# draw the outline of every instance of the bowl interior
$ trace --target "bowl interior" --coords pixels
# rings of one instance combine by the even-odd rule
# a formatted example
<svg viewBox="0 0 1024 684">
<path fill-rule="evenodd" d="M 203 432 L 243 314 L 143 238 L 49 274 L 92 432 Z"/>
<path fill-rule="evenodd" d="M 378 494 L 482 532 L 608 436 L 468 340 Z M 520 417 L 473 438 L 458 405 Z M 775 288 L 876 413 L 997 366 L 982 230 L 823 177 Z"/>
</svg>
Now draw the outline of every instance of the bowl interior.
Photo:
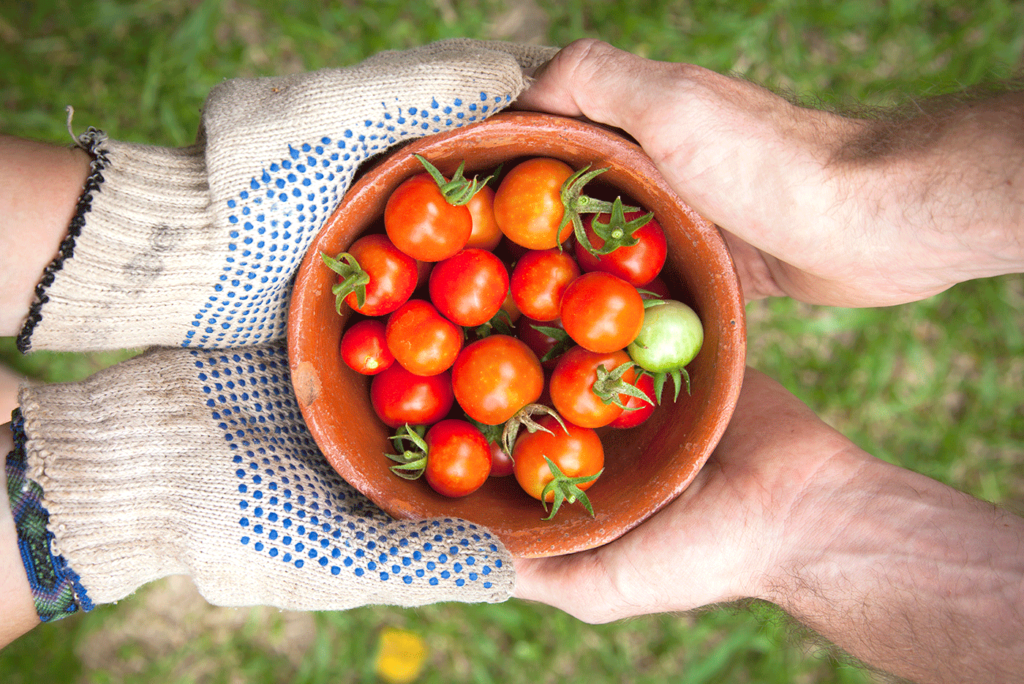
<svg viewBox="0 0 1024 684">
<path fill-rule="evenodd" d="M 742 299 L 732 260 L 717 229 L 678 199 L 640 148 L 613 131 L 572 119 L 525 112 L 501 113 L 479 124 L 415 141 L 382 160 L 353 186 L 314 241 L 298 273 L 289 315 L 289 354 L 293 384 L 307 425 L 328 461 L 343 478 L 396 518 L 459 517 L 485 526 L 498 535 L 515 557 L 556 556 L 595 547 L 617 538 L 669 502 L 687 486 L 710 455 L 726 427 L 738 397 L 744 369 L 745 333 Z M 368 398 L 370 379 L 344 366 L 337 349 L 350 312 L 346 306 L 338 316 L 331 291 L 335 275 L 320 262 L 319 253 L 338 254 L 365 232 L 383 232 L 381 218 L 388 195 L 401 181 L 422 169 L 412 154 L 421 154 L 448 175 L 465 159 L 467 176 L 532 156 L 551 156 L 578 168 L 589 164 L 610 169 L 599 179 L 654 213 L 666 232 L 670 251 L 663 275 L 674 297 L 691 305 L 701 318 L 706 332 L 702 351 L 689 366 L 692 394 L 672 403 L 669 381 L 664 402 L 647 422 L 633 429 L 601 431 L 606 453 L 606 471 L 588 492 L 597 516 L 593 518 L 580 506 L 563 506 L 553 521 L 544 521 L 541 505 L 520 490 L 513 477 L 491 478 L 479 491 L 458 500 L 435 494 L 424 481 L 405 482 L 388 471 L 389 430 L 374 414 Z"/>
</svg>

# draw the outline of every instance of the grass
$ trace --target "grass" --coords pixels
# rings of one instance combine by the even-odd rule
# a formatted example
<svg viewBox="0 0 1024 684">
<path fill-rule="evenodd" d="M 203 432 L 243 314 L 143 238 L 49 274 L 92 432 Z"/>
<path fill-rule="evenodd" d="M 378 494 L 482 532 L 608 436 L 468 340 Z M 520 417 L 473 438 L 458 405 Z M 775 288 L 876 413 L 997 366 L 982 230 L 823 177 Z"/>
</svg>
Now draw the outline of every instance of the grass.
<svg viewBox="0 0 1024 684">
<path fill-rule="evenodd" d="M 559 43 L 591 35 L 652 59 L 689 61 L 736 73 L 829 106 L 890 104 L 1007 76 L 1020 67 L 1024 46 L 1024 9 L 1019 3 L 985 0 L 967 5 L 930 1 L 817 3 L 809 0 L 738 2 L 644 0 L 548 3 L 438 0 L 427 2 L 321 3 L 70 0 L 39 0 L 0 7 L 0 131 L 67 143 L 64 106 L 75 105 L 74 130 L 97 124 L 117 139 L 180 146 L 192 142 L 205 92 L 224 78 L 287 73 L 354 62 L 382 49 L 402 49 L 452 35 Z M 423 636 L 430 654 L 420 682 L 870 682 L 874 675 L 814 647 L 771 607 L 763 604 L 683 616 L 662 615 L 591 627 L 547 607 L 512 603 L 495 606 L 440 605 L 416 610 L 365 608 L 342 613 L 302 614 L 209 608 L 186 582 L 171 579 L 148 587 L 122 603 L 37 629 L 0 653 L 0 671 L 5 682 L 373 682 L 373 658 L 381 628 L 395 626 Z M 1024 376 L 1024 279 L 1005 277 L 970 283 L 915 305 L 879 310 L 841 310 L 776 300 L 749 305 L 750 363 L 775 377 L 855 441 L 878 456 L 1024 512 L 1024 419 L 1018 399 Z M 0 359 L 46 381 L 77 380 L 128 355 L 38 354 L 21 359 L 9 339 L 0 341 Z"/>
</svg>

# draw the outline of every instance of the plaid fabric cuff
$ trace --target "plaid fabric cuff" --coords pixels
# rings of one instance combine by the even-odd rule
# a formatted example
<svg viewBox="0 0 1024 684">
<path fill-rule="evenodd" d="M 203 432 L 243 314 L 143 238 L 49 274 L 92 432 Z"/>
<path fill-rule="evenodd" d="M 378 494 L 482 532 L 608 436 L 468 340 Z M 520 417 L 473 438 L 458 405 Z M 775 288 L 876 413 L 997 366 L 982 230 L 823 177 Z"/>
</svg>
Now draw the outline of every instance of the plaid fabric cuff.
<svg viewBox="0 0 1024 684">
<path fill-rule="evenodd" d="M 14 448 L 7 456 L 6 463 L 7 492 L 18 535 L 18 545 L 31 587 L 36 609 L 41 621 L 45 622 L 63 618 L 79 610 L 90 611 L 93 606 L 80 582 L 78 575 L 71 570 L 62 556 L 55 556 L 51 550 L 53 535 L 47 528 L 49 516 L 42 503 L 43 492 L 40 486 L 27 477 L 27 463 L 25 446 L 24 421 L 19 409 L 12 416 Z"/>
</svg>

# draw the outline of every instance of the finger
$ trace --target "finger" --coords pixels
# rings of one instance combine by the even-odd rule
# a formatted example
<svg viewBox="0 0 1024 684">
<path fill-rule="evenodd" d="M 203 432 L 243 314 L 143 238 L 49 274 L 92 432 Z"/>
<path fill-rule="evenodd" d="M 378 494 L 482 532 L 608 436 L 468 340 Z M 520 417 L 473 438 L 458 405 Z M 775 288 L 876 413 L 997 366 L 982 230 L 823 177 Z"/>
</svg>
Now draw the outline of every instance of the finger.
<svg viewBox="0 0 1024 684">
<path fill-rule="evenodd" d="M 784 296 L 785 292 L 776 281 L 769 261 L 776 264 L 777 261 L 766 255 L 745 241 L 726 231 L 721 231 L 733 259 L 743 291 L 745 301 L 749 302 L 769 297 Z"/>
<path fill-rule="evenodd" d="M 584 116 L 595 121 L 628 130 L 635 120 L 634 113 L 644 110 L 652 80 L 658 78 L 665 65 L 638 57 L 597 40 L 583 39 L 568 45 L 534 72 L 534 81 L 519 97 L 515 106 L 520 109 L 526 109 L 573 117 Z"/>
</svg>

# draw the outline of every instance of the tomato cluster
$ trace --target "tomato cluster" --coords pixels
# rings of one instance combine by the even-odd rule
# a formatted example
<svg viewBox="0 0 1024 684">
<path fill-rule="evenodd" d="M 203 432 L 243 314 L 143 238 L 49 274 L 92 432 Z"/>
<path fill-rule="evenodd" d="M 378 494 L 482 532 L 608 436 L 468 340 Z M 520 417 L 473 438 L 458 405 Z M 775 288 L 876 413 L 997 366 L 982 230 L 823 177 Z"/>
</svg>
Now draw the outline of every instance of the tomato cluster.
<svg viewBox="0 0 1024 684">
<path fill-rule="evenodd" d="M 339 275 L 334 291 L 339 312 L 343 302 L 362 315 L 344 331 L 339 350 L 346 365 L 371 377 L 370 401 L 382 422 L 395 430 L 392 472 L 411 479 L 424 475 L 436 492 L 453 497 L 469 495 L 491 477 L 513 474 L 524 490 L 556 511 L 563 501 L 579 501 L 594 513 L 584 493 L 603 471 L 604 453 L 597 429 L 635 427 L 653 413 L 666 377 L 681 378 L 704 338 L 699 318 L 684 304 L 667 300 L 667 289 L 658 277 L 667 256 L 665 234 L 652 214 L 624 205 L 620 197 L 610 202 L 582 195 L 583 186 L 604 170 L 576 169 L 551 158 L 531 158 L 509 169 L 494 191 L 485 181 L 464 178 L 461 165 L 450 180 L 421 157 L 425 171 L 406 180 L 390 194 L 383 217 L 384 232 L 365 235 L 336 257 L 322 255 L 325 264 Z M 649 316 L 646 311 L 666 306 L 667 316 Z M 651 331 L 644 320 L 660 321 Z"/>
</svg>

